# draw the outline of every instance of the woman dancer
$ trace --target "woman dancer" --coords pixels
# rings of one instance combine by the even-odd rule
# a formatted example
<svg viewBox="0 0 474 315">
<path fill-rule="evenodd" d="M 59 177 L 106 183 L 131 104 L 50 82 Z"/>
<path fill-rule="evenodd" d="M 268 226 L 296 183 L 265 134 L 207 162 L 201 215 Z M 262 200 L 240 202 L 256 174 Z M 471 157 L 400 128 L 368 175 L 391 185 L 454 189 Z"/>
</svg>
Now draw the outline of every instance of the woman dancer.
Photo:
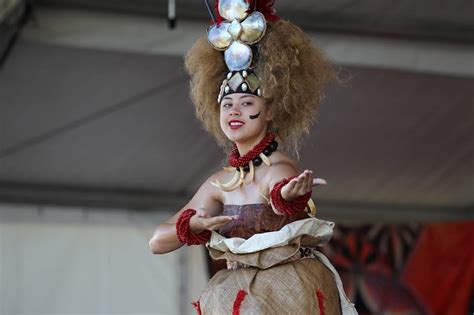
<svg viewBox="0 0 474 315">
<path fill-rule="evenodd" d="M 314 217 L 315 207 L 311 199 L 312 187 L 326 183 L 324 179 L 316 178 L 311 170 L 298 171 L 297 163 L 285 152 L 296 152 L 301 137 L 308 132 L 323 95 L 323 88 L 334 75 L 331 67 L 319 50 L 313 47 L 308 37 L 296 26 L 277 17 L 273 8 L 273 1 L 219 0 L 216 6 L 216 16 L 211 13 L 214 23 L 209 29 L 207 38 L 201 38 L 186 56 L 186 67 L 191 77 L 191 93 L 198 117 L 206 128 L 224 148 L 230 149 L 229 166 L 214 174 L 204 182 L 190 201 L 170 219 L 158 226 L 150 242 L 152 253 L 161 254 L 175 250 L 184 245 L 206 244 L 212 258 L 227 260 L 227 269 L 219 271 L 211 280 L 199 300 L 194 304 L 199 314 L 325 314 L 358 314 L 345 296 L 339 276 L 330 263 L 316 248 L 328 242 L 332 235 L 333 223 L 319 220 Z"/>
</svg>

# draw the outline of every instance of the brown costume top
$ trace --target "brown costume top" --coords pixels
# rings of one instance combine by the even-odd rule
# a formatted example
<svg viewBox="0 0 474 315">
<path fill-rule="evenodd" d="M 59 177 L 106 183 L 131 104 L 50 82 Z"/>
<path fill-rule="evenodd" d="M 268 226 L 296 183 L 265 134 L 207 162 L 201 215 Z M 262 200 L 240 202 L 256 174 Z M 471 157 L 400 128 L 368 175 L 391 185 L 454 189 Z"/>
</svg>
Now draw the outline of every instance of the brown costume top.
<svg viewBox="0 0 474 315">
<path fill-rule="evenodd" d="M 228 238 L 237 237 L 248 239 L 253 235 L 258 233 L 262 233 L 280 230 L 285 225 L 297 220 L 308 218 L 307 212 L 302 212 L 293 216 L 283 216 L 275 214 L 270 204 L 263 203 L 261 204 L 229 205 L 224 205 L 224 207 L 222 215 L 227 216 L 238 215 L 238 219 L 229 223 L 220 229 L 218 233 Z"/>
</svg>

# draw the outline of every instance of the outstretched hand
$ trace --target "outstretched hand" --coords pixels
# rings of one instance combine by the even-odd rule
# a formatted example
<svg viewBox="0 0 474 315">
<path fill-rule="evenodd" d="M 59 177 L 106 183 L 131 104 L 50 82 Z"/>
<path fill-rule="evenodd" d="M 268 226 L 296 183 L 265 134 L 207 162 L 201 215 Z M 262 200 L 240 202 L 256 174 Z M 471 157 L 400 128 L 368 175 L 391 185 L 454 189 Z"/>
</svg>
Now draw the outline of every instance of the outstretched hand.
<svg viewBox="0 0 474 315">
<path fill-rule="evenodd" d="M 190 229 L 192 233 L 199 233 L 205 230 L 216 230 L 222 227 L 228 223 L 239 218 L 237 215 L 233 216 L 220 216 L 210 217 L 208 213 L 204 210 L 197 210 L 195 215 L 189 220 Z"/>
<path fill-rule="evenodd" d="M 282 187 L 281 191 L 281 195 L 283 199 L 287 201 L 291 201 L 311 191 L 313 186 L 328 184 L 325 180 L 321 178 L 314 178 L 312 170 L 306 170 L 298 176 L 294 178 L 284 186 Z"/>
</svg>

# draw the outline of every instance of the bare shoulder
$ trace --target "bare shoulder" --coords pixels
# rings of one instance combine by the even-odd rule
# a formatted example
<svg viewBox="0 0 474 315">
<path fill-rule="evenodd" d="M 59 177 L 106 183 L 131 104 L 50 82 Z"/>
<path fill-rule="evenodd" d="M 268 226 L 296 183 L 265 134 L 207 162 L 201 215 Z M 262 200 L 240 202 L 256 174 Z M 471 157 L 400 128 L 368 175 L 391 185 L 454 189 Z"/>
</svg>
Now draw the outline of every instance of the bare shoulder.
<svg viewBox="0 0 474 315">
<path fill-rule="evenodd" d="M 298 167 L 295 161 L 286 155 L 280 152 L 276 152 L 271 155 L 271 160 L 272 164 L 269 168 L 264 180 L 264 183 L 268 190 L 272 188 L 275 183 L 285 178 L 298 175 Z"/>
<path fill-rule="evenodd" d="M 203 189 L 212 194 L 215 198 L 220 199 L 220 198 L 222 191 L 210 183 L 218 181 L 221 182 L 225 182 L 230 176 L 231 178 L 231 174 L 223 169 L 220 169 L 208 177 L 202 184 L 200 189 Z"/>
<path fill-rule="evenodd" d="M 274 173 L 282 173 L 289 174 L 286 176 L 292 176 L 298 174 L 298 167 L 296 162 L 292 159 L 286 155 L 280 152 L 275 152 L 271 157 L 272 165 L 269 170 L 269 174 L 270 176 Z"/>
<path fill-rule="evenodd" d="M 225 182 L 231 179 L 233 175 L 233 172 L 226 171 L 223 167 L 222 169 L 216 172 L 209 177 L 206 181 L 206 183 L 211 184 L 209 183 L 214 182 L 218 181 L 221 182 Z M 216 188 L 217 191 L 221 191 L 220 190 Z"/>
</svg>

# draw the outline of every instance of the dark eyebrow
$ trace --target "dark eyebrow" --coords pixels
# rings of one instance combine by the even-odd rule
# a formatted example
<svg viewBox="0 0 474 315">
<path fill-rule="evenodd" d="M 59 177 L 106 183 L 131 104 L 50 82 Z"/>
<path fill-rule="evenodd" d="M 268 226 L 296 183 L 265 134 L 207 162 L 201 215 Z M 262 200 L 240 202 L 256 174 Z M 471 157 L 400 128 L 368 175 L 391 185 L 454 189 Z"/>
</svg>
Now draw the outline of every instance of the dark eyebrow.
<svg viewBox="0 0 474 315">
<path fill-rule="evenodd" d="M 248 97 L 255 98 L 255 96 L 251 94 L 246 94 L 248 95 L 244 95 L 239 98 L 240 99 Z"/>
<path fill-rule="evenodd" d="M 243 95 L 240 97 L 238 98 L 240 99 L 248 97 L 255 98 L 255 96 L 251 94 L 246 94 L 248 95 Z M 231 100 L 233 99 L 229 96 L 226 96 L 222 99 L 225 100 Z"/>
</svg>

